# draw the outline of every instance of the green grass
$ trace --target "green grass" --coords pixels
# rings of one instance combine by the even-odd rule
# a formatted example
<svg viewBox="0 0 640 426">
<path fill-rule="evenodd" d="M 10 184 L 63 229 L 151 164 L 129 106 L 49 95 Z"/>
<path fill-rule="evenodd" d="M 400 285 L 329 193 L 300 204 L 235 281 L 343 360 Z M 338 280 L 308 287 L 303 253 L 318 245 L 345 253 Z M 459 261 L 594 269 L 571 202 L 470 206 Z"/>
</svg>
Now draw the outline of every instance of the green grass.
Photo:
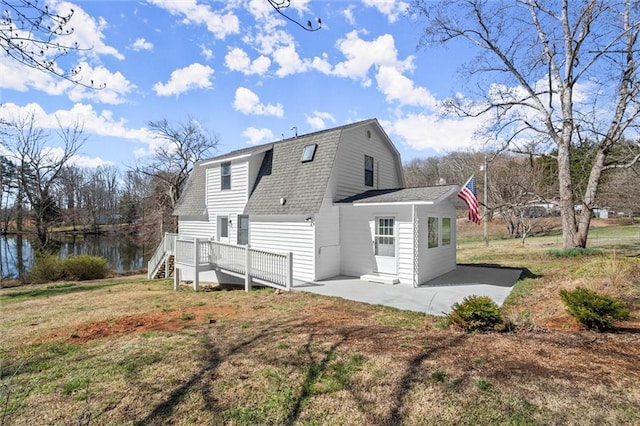
<svg viewBox="0 0 640 426">
<path fill-rule="evenodd" d="M 36 289 L 20 290 L 8 292 L 0 293 L 0 304 L 7 303 L 15 303 L 36 298 L 46 298 L 83 292 L 99 290 L 120 285 L 120 282 L 100 282 L 96 283 L 84 284 L 69 283 L 65 283 L 36 288 Z"/>
<path fill-rule="evenodd" d="M 519 330 L 507 333 L 467 334 L 446 327 L 447 319 L 298 292 L 276 294 L 273 290 L 204 292 L 174 291 L 170 280 L 147 281 L 139 277 L 90 283 L 68 283 L 1 289 L 2 329 L 0 389 L 8 389 L 6 424 L 28 424 L 45 412 L 48 424 L 76 424 L 88 414 L 94 424 L 299 424 L 303 425 L 396 424 L 415 425 L 432 424 L 636 424 L 640 418 L 640 386 L 635 378 L 640 350 L 635 333 L 610 334 L 589 345 L 590 335 L 575 329 Z M 546 316 L 566 315 L 558 296 L 558 286 L 570 288 L 578 283 L 600 282 L 634 297 L 640 294 L 629 279 L 638 268 L 638 252 L 606 249 L 599 256 L 557 257 L 544 254 L 551 247 L 533 241 L 522 249 L 516 241 L 506 240 L 486 248 L 482 242 L 461 246 L 458 261 L 526 268 L 528 274 L 516 284 L 503 309 L 520 324 L 535 324 Z M 139 319 L 148 314 L 157 320 L 150 327 L 134 324 L 131 329 L 89 337 L 90 325 L 103 324 L 105 332 L 125 325 L 127 318 Z M 199 321 L 207 312 L 216 322 Z"/>
</svg>

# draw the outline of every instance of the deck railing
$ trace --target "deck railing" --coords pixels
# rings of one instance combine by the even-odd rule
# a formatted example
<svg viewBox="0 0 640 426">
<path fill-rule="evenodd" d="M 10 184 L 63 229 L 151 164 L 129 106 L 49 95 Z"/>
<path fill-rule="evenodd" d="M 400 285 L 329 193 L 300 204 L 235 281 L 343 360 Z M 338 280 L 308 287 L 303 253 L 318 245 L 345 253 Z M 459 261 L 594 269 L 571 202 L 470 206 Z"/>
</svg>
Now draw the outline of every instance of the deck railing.
<svg viewBox="0 0 640 426">
<path fill-rule="evenodd" d="M 195 268 L 194 288 L 198 290 L 198 272 L 202 270 L 219 269 L 237 276 L 245 277 L 245 289 L 249 290 L 253 282 L 287 290 L 291 289 L 293 280 L 292 273 L 292 253 L 280 253 L 252 248 L 245 246 L 229 244 L 202 239 L 183 237 L 178 237 L 175 242 L 175 259 L 176 269 L 181 266 Z"/>
<path fill-rule="evenodd" d="M 156 249 L 153 255 L 148 262 L 147 270 L 148 272 L 148 279 L 152 279 L 155 274 L 162 263 L 166 261 L 168 255 L 175 253 L 175 246 L 176 242 L 177 234 L 173 233 L 165 233 L 162 240 Z"/>
</svg>

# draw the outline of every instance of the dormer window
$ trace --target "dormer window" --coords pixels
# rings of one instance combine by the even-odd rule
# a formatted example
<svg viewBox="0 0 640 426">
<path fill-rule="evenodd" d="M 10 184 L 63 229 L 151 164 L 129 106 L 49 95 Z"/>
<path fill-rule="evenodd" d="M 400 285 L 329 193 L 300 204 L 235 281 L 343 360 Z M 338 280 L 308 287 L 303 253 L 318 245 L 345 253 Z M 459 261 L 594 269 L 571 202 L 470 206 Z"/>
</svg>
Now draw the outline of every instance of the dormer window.
<svg viewBox="0 0 640 426">
<path fill-rule="evenodd" d="M 231 162 L 225 162 L 221 163 L 221 190 L 230 190 L 231 188 Z"/>
<path fill-rule="evenodd" d="M 317 146 L 317 144 L 309 144 L 309 145 L 304 146 L 302 155 L 301 160 L 302 163 L 309 162 L 313 161 Z"/>
</svg>

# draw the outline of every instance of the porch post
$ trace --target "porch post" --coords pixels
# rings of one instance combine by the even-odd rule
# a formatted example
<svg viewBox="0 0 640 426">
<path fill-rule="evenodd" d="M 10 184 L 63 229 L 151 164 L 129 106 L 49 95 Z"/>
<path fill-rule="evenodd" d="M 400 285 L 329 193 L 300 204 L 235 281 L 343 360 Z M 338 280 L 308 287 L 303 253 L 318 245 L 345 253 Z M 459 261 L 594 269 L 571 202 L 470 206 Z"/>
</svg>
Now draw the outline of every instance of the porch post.
<svg viewBox="0 0 640 426">
<path fill-rule="evenodd" d="M 250 250 L 248 246 L 245 246 L 245 266 L 244 270 L 245 274 L 245 291 L 248 292 L 252 289 L 251 278 L 251 272 L 250 268 L 251 262 L 251 257 Z"/>
<path fill-rule="evenodd" d="M 286 285 L 287 291 L 291 289 L 293 285 L 293 271 L 292 256 L 292 252 L 288 252 L 287 255 L 287 272 L 288 276 L 287 277 Z"/>
<path fill-rule="evenodd" d="M 199 239 L 195 237 L 194 242 L 194 257 L 193 261 L 194 269 L 194 276 L 193 287 L 194 291 L 198 291 L 199 289 L 199 266 L 200 250 Z"/>
<path fill-rule="evenodd" d="M 174 273 L 174 277 L 173 288 L 176 292 L 178 289 L 178 288 L 180 280 L 180 270 L 179 268 L 175 268 Z"/>
</svg>

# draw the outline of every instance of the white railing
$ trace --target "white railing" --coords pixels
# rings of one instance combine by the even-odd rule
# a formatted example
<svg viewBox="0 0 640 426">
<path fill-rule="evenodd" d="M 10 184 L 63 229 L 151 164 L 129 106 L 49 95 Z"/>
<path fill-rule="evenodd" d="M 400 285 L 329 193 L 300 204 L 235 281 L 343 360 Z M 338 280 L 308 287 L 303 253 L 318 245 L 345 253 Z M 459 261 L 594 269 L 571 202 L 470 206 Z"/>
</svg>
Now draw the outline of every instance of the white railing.
<svg viewBox="0 0 640 426">
<path fill-rule="evenodd" d="M 156 249 L 153 255 L 148 262 L 148 268 L 147 266 L 148 275 L 148 279 L 152 279 L 155 274 L 160 266 L 161 266 L 162 262 L 166 261 L 167 255 L 174 254 L 175 252 L 175 247 L 177 236 L 177 234 L 173 233 L 165 233 L 162 240 Z M 168 271 L 166 273 L 168 276 Z M 166 265 L 165 268 L 166 271 Z"/>
<path fill-rule="evenodd" d="M 245 289 L 249 290 L 253 281 L 274 287 L 289 290 L 292 286 L 293 279 L 292 274 L 292 253 L 280 253 L 256 249 L 245 246 L 222 243 L 204 239 L 178 237 L 175 241 L 175 264 L 177 269 L 181 266 L 195 268 L 194 288 L 198 290 L 198 272 L 202 270 L 219 269 L 245 278 Z"/>
</svg>

